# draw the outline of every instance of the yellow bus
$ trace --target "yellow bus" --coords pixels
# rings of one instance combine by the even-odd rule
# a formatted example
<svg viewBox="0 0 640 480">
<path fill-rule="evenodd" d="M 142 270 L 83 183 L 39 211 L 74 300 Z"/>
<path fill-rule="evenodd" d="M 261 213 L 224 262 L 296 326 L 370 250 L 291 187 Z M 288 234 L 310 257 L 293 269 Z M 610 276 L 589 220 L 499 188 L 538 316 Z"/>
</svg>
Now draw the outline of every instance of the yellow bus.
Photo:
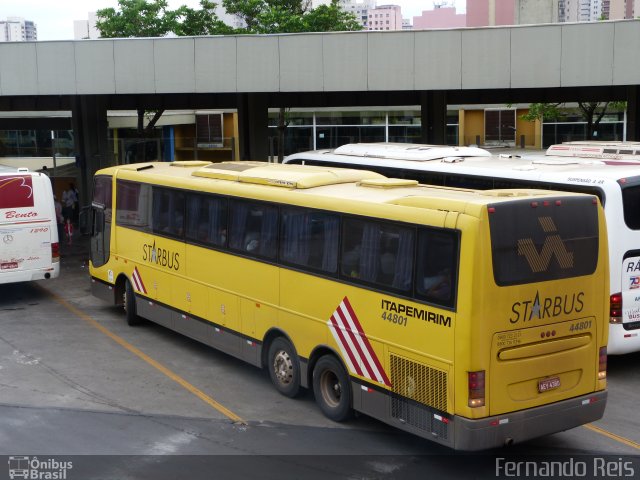
<svg viewBox="0 0 640 480">
<path fill-rule="evenodd" d="M 100 170 L 95 174 L 91 229 L 91 274 L 93 295 L 124 307 L 129 325 L 146 318 L 267 370 L 277 391 L 294 398 L 303 387 L 312 389 L 318 406 L 328 418 L 343 422 L 356 410 L 412 433 L 462 451 L 485 449 L 565 430 L 601 418 L 606 404 L 606 351 L 609 313 L 607 243 L 603 211 L 596 196 L 544 190 L 505 190 L 481 191 L 419 185 L 416 181 L 392 179 L 364 170 L 243 162 L 212 163 L 195 161 L 124 165 Z"/>
</svg>

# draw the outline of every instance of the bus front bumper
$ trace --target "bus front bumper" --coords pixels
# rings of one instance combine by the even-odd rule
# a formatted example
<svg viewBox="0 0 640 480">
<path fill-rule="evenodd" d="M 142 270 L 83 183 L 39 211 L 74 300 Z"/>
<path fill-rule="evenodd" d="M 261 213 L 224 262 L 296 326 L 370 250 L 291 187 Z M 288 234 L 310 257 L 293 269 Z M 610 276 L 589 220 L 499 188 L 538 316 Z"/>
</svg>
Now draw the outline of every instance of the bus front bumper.
<svg viewBox="0 0 640 480">
<path fill-rule="evenodd" d="M 603 390 L 586 395 L 565 400 L 551 404 L 520 411 L 474 420 L 461 417 L 455 417 L 455 442 L 454 449 L 472 451 L 489 449 L 522 442 L 534 438 L 567 430 L 602 418 L 605 408 L 607 396 L 607 391 Z"/>
</svg>

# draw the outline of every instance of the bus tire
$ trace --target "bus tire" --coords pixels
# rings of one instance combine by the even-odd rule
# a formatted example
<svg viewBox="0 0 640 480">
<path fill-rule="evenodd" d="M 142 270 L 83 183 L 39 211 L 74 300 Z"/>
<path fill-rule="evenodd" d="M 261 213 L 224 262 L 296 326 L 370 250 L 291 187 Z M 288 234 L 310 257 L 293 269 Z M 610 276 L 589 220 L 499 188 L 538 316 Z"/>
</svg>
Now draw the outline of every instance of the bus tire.
<svg viewBox="0 0 640 480">
<path fill-rule="evenodd" d="M 340 362 L 334 355 L 325 355 L 318 360 L 313 370 L 313 389 L 316 402 L 326 417 L 337 422 L 342 422 L 348 420 L 352 415 L 352 394 L 349 376 Z"/>
<path fill-rule="evenodd" d="M 289 341 L 282 337 L 278 337 L 272 341 L 269 347 L 268 354 L 267 364 L 271 381 L 277 390 L 282 394 L 291 398 L 297 396 L 300 391 L 300 367 L 297 355 L 294 348 Z"/>
<path fill-rule="evenodd" d="M 136 326 L 141 324 L 142 320 L 137 314 L 137 311 L 135 295 L 130 281 L 126 279 L 125 286 L 124 303 L 124 307 L 126 315 L 126 321 L 129 326 Z"/>
</svg>

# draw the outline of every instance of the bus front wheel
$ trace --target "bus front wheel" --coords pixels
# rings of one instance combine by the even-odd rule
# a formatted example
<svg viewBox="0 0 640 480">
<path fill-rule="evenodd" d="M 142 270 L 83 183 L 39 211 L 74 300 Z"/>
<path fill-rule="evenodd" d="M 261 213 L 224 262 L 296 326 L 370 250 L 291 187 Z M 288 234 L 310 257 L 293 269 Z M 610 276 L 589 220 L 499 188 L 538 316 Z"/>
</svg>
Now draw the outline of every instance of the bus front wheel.
<svg viewBox="0 0 640 480">
<path fill-rule="evenodd" d="M 141 324 L 141 318 L 137 314 L 137 310 L 135 296 L 131 283 L 128 279 L 125 284 L 124 303 L 124 307 L 126 315 L 126 321 L 129 326 L 135 326 Z"/>
<path fill-rule="evenodd" d="M 318 360 L 313 370 L 313 389 L 316 402 L 324 414 L 329 418 L 337 422 L 342 422 L 348 420 L 352 414 L 352 395 L 349 377 L 342 365 L 333 355 L 325 355 Z"/>
<path fill-rule="evenodd" d="M 268 353 L 268 362 L 269 374 L 272 382 L 276 389 L 282 394 L 291 398 L 295 397 L 300 391 L 300 368 L 295 351 L 291 343 L 282 337 L 278 337 L 271 343 Z"/>
</svg>

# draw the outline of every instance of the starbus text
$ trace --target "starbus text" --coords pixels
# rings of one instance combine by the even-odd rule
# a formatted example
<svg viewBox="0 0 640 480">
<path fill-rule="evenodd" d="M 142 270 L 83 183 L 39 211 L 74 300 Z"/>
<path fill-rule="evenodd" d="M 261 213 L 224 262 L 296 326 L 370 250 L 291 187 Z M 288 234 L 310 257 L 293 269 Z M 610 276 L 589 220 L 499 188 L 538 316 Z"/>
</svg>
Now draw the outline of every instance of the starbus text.
<svg viewBox="0 0 640 480">
<path fill-rule="evenodd" d="M 514 324 L 520 321 L 529 321 L 535 318 L 539 320 L 556 317 L 563 314 L 568 315 L 581 312 L 584 307 L 584 292 L 575 293 L 568 295 L 541 298 L 537 291 L 534 300 L 517 301 L 512 306 L 512 311 L 514 315 L 509 318 L 510 323 Z"/>
<path fill-rule="evenodd" d="M 179 261 L 179 253 L 170 251 L 156 246 L 154 241 L 154 244 L 143 244 L 143 260 L 152 263 L 178 271 L 180 266 Z"/>
</svg>

